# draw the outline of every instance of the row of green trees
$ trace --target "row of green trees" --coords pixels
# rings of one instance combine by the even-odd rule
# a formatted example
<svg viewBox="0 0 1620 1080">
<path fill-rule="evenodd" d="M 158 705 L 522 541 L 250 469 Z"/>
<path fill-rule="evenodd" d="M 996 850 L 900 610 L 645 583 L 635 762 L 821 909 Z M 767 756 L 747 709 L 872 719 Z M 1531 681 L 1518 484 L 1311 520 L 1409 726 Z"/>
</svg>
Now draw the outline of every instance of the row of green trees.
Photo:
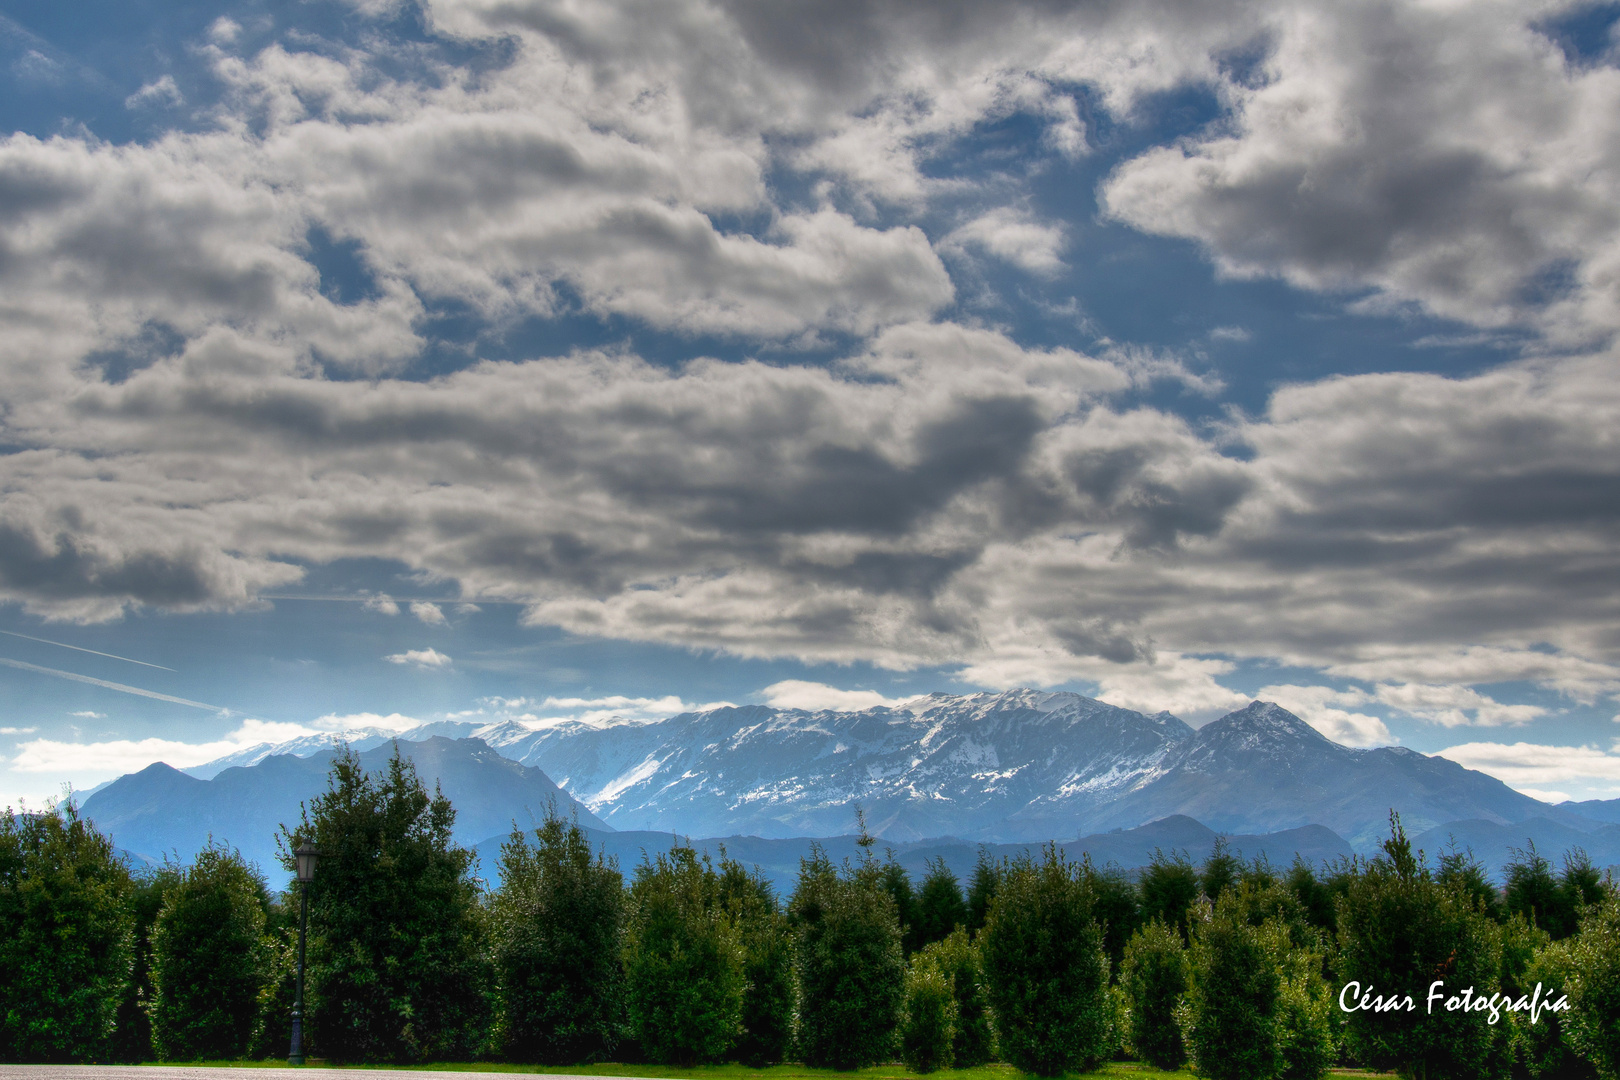
<svg viewBox="0 0 1620 1080">
<path fill-rule="evenodd" d="M 1002 1059 L 1042 1077 L 1085 1070 L 1124 1055 L 1217 1078 L 1314 1080 L 1339 1061 L 1393 1069 L 1413 1077 L 1620 1077 L 1620 897 L 1577 852 L 1557 875 L 1537 852 L 1522 852 L 1499 891 L 1467 853 L 1446 852 L 1432 868 L 1395 823 L 1379 858 L 1345 861 L 1324 874 L 1298 860 L 1285 874 L 1218 848 L 1201 866 L 1163 853 L 1136 878 L 1046 849 L 1041 857 L 978 864 L 966 894 L 943 863 L 934 863 L 919 888 L 863 834 L 862 855 L 840 867 L 815 850 L 785 903 L 764 879 L 723 855 L 717 865 L 681 844 L 644 860 L 627 883 L 574 823 L 552 815 L 529 835 L 515 831 L 501 852 L 494 888 L 476 878 L 473 854 L 451 842 L 454 809 L 397 756 L 383 773 L 367 775 L 353 755 L 339 754 L 325 792 L 283 838 L 310 837 L 324 855 L 308 893 L 310 925 L 306 1035 L 313 1052 L 336 1062 L 494 1059 L 556 1064 L 639 1059 L 680 1065 L 732 1060 L 758 1066 L 789 1059 L 842 1070 L 899 1057 L 917 1071 Z M 296 940 L 292 912 L 233 851 L 210 846 L 191 863 L 135 878 L 69 802 L 48 812 L 0 818 L 0 1058 L 13 1061 L 184 1060 L 280 1056 L 287 1048 Z M 1531 1015 L 1508 1008 L 1538 984 L 1568 1009 Z M 1499 1012 L 1444 1007 L 1467 986 Z M 1431 1012 L 1425 997 L 1438 979 L 1445 995 Z M 1356 1007 L 1395 998 L 1398 1009 Z"/>
</svg>

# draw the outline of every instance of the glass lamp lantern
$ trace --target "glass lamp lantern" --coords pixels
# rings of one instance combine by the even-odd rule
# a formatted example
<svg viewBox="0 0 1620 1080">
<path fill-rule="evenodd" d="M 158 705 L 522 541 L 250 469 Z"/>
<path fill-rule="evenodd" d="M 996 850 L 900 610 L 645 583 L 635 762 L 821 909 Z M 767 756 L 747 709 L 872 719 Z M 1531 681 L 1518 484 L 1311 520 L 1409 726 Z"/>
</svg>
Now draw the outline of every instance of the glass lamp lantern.
<svg viewBox="0 0 1620 1080">
<path fill-rule="evenodd" d="M 296 880 L 304 885 L 312 881 L 315 875 L 316 864 L 320 856 L 319 852 L 310 841 L 305 840 L 299 843 L 293 852 L 295 863 Z"/>
</svg>

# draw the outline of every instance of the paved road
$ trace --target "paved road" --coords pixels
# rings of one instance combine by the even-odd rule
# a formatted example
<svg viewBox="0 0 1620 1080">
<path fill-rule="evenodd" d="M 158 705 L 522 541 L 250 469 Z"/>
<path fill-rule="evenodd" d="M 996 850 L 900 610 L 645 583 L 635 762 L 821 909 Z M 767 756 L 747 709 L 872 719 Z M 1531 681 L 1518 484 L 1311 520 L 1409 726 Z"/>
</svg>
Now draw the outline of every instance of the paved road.
<svg viewBox="0 0 1620 1080">
<path fill-rule="evenodd" d="M 481 1080 L 497 1080 L 504 1074 L 416 1070 L 350 1069 L 317 1067 L 291 1068 L 252 1068 L 157 1066 L 36 1065 L 0 1065 L 0 1080 L 294 1080 L 403 1080 L 466 1080 L 475 1076 Z M 581 1076 L 576 1080 L 633 1080 L 629 1078 Z M 569 1074 L 545 1074 L 548 1080 L 568 1080 Z"/>
</svg>

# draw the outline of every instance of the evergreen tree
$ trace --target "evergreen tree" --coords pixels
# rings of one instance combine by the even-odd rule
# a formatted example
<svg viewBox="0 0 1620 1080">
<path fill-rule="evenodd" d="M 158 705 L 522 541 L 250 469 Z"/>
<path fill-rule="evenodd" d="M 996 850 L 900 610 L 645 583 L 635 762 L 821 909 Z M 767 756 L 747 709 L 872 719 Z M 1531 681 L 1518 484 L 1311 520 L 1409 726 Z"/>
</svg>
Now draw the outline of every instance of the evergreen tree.
<svg viewBox="0 0 1620 1080">
<path fill-rule="evenodd" d="M 1314 868 L 1301 857 L 1297 855 L 1282 883 L 1298 903 L 1305 919 L 1313 926 L 1330 934 L 1336 930 L 1334 915 L 1335 896 L 1333 890 L 1319 878 Z"/>
<path fill-rule="evenodd" d="M 902 947 L 904 956 L 908 958 L 921 946 L 917 924 L 916 905 L 916 896 L 908 874 L 896 859 L 891 848 L 881 869 L 882 886 L 892 899 L 902 932 Z"/>
<path fill-rule="evenodd" d="M 1578 847 L 1565 853 L 1558 886 L 1567 910 L 1571 912 L 1577 925 L 1586 908 L 1602 902 L 1606 896 L 1603 876 L 1592 863 L 1586 851 Z"/>
<path fill-rule="evenodd" d="M 1574 933 L 1579 913 L 1569 893 L 1561 889 L 1552 872 L 1550 862 L 1537 851 L 1532 840 L 1525 849 L 1512 849 L 1513 859 L 1504 867 L 1506 880 L 1502 908 L 1507 916 L 1522 915 L 1533 925 L 1545 931 L 1555 940 L 1560 940 Z"/>
<path fill-rule="evenodd" d="M 937 858 L 928 862 L 928 871 L 919 890 L 915 913 L 916 936 L 919 949 L 949 936 L 959 926 L 966 926 L 968 922 L 968 910 L 957 878 L 947 867 L 943 858 Z"/>
<path fill-rule="evenodd" d="M 984 926 L 1005 870 L 1005 862 L 997 863 L 991 859 L 986 848 L 980 846 L 977 861 L 966 899 L 968 914 L 967 926 L 970 932 L 977 934 Z"/>
<path fill-rule="evenodd" d="M 1218 836 L 1208 857 L 1199 872 L 1199 885 L 1201 893 L 1213 904 L 1217 903 L 1224 891 L 1238 883 L 1242 876 L 1244 868 L 1241 860 L 1232 854 L 1226 836 Z"/>
<path fill-rule="evenodd" d="M 687 1066 L 722 1061 L 741 1033 L 745 954 L 732 921 L 719 903 L 717 874 L 690 846 L 679 846 L 638 867 L 630 892 L 630 914 L 625 951 L 627 1010 L 629 1022 L 644 1055 L 651 1063 Z"/>
<path fill-rule="evenodd" d="M 992 1061 L 995 1055 L 995 1036 L 990 1020 L 983 968 L 978 944 L 969 937 L 965 928 L 960 926 L 944 939 L 924 948 L 929 959 L 951 983 L 956 1012 L 956 1027 L 951 1049 L 952 1061 L 957 1068 L 971 1068 Z"/>
<path fill-rule="evenodd" d="M 1003 1057 L 1010 1063 L 1039 1077 L 1092 1069 L 1105 1057 L 1112 1009 L 1107 997 L 1109 974 L 1102 933 L 1095 917 L 1095 898 L 1083 872 L 1065 860 L 1054 844 L 1048 846 L 1038 867 L 1026 856 L 1010 865 L 1001 882 L 982 935 L 982 956 L 991 1003 L 995 1012 Z"/>
<path fill-rule="evenodd" d="M 118 1010 L 112 1045 L 109 1050 L 110 1060 L 134 1065 L 152 1060 L 154 1055 L 149 1010 L 152 1002 L 151 955 L 151 934 L 167 890 L 178 878 L 178 869 L 170 863 L 159 867 L 143 869 L 135 874 L 129 905 L 133 920 L 131 976 Z"/>
<path fill-rule="evenodd" d="M 1338 906 L 1339 952 L 1336 966 L 1339 984 L 1357 983 L 1362 994 L 1414 998 L 1415 1009 L 1357 1009 L 1349 1014 L 1345 1032 L 1349 1050 L 1358 1061 L 1374 1069 L 1393 1069 L 1429 1080 L 1473 1080 L 1489 1073 L 1495 1030 L 1481 1011 L 1446 1010 L 1440 1002 L 1430 1013 L 1424 1000 L 1433 981 L 1442 980 L 1446 995 L 1459 995 L 1466 987 L 1487 998 L 1497 990 L 1501 962 L 1498 930 L 1469 897 L 1456 888 L 1439 883 L 1414 852 L 1396 816 L 1392 815 L 1392 836 L 1383 843 L 1384 854 L 1358 868 Z"/>
<path fill-rule="evenodd" d="M 911 1069 L 923 1074 L 953 1064 L 953 1049 L 956 1035 L 957 1011 L 952 982 L 936 963 L 937 950 L 926 950 L 914 956 L 906 976 L 904 1007 L 899 1035 L 901 1060 Z"/>
<path fill-rule="evenodd" d="M 1088 855 L 1082 861 L 1082 870 L 1094 899 L 1094 913 L 1103 931 L 1105 949 L 1111 972 L 1118 972 L 1126 944 L 1142 924 L 1141 906 L 1137 886 L 1120 867 L 1112 864 L 1098 871 L 1091 863 Z"/>
<path fill-rule="evenodd" d="M 160 1060 L 236 1059 L 245 1056 L 253 1044 L 259 1017 L 260 998 L 270 977 L 270 952 L 265 933 L 264 882 L 236 851 L 211 845 L 203 849 L 167 891 L 152 934 L 152 1041 Z"/>
<path fill-rule="evenodd" d="M 1119 979 L 1129 1004 L 1127 1037 L 1129 1044 L 1139 1058 L 1161 1070 L 1174 1071 L 1186 1062 L 1186 1054 L 1176 1016 L 1176 1009 L 1188 987 L 1188 963 L 1181 935 L 1158 920 L 1141 928 L 1127 944 Z"/>
<path fill-rule="evenodd" d="M 533 846 L 516 828 L 502 849 L 499 870 L 501 886 L 490 902 L 498 1016 L 496 1038 L 506 1059 L 522 1062 L 568 1064 L 604 1060 L 616 1049 L 623 998 L 622 939 L 626 910 L 622 878 L 615 866 L 593 851 L 588 837 L 575 821 L 563 821 L 552 806 L 535 833 Z"/>
<path fill-rule="evenodd" d="M 801 862 L 800 877 L 789 907 L 796 926 L 796 972 L 800 1013 L 799 1048 L 805 1065 L 848 1070 L 890 1059 L 903 1002 L 905 971 L 900 929 L 893 899 L 885 887 L 882 868 L 868 855 L 839 875 L 819 846 Z"/>
<path fill-rule="evenodd" d="M 0 1062 L 60 1063 L 105 1060 L 109 1053 L 117 1012 L 130 980 L 132 959 L 131 877 L 109 838 L 96 830 L 69 800 L 40 812 L 17 814 L 8 808 L 0 819 Z"/>
<path fill-rule="evenodd" d="M 745 989 L 742 1004 L 741 1029 L 734 1051 L 736 1059 L 756 1069 L 785 1060 L 791 1038 L 794 997 L 791 927 L 768 880 L 756 870 L 750 873 L 723 852 L 718 884 L 719 904 L 732 920 L 744 951 Z"/>
<path fill-rule="evenodd" d="M 1486 867 L 1478 861 L 1471 849 L 1458 850 L 1453 840 L 1449 849 L 1440 855 L 1435 877 L 1438 882 L 1455 890 L 1474 901 L 1486 915 L 1494 921 L 1501 921 L 1504 915 L 1499 891 L 1490 881 Z"/>
<path fill-rule="evenodd" d="M 1141 900 L 1141 914 L 1144 922 L 1157 920 L 1177 929 L 1185 940 L 1188 932 L 1187 915 L 1200 894 L 1200 884 L 1197 872 L 1184 852 L 1173 852 L 1168 856 L 1157 848 L 1149 866 L 1142 871 L 1138 883 Z"/>
<path fill-rule="evenodd" d="M 308 885 L 310 940 L 307 972 L 309 1035 L 321 1054 L 336 1061 L 399 1062 L 469 1058 L 483 1042 L 486 1019 L 486 970 L 472 853 L 450 842 L 455 810 L 441 794 L 429 797 L 412 764 L 395 752 L 383 773 L 366 775 L 357 756 L 345 747 L 333 758 L 328 790 L 307 807 L 297 835 L 312 840 L 322 855 L 314 881 Z M 284 865 L 290 870 L 294 834 L 283 827 Z"/>
</svg>

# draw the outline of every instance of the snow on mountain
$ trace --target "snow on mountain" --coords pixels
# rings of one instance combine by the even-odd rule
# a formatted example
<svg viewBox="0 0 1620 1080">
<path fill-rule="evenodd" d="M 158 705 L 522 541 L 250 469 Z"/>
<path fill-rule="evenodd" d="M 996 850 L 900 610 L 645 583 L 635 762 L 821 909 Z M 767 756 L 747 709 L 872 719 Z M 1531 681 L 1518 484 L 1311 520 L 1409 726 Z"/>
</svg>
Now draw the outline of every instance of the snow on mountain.
<svg viewBox="0 0 1620 1080">
<path fill-rule="evenodd" d="M 871 832 L 893 841 L 952 836 L 971 841 L 1034 842 L 1137 826 L 1179 813 L 1234 833 L 1259 833 L 1320 823 L 1363 848 L 1385 833 L 1390 809 L 1400 810 L 1413 832 L 1462 817 L 1502 823 L 1548 815 L 1580 829 L 1584 819 L 1513 791 L 1490 776 L 1402 748 L 1353 749 L 1330 741 L 1290 712 L 1272 703 L 1255 702 L 1196 731 L 1168 712 L 1150 716 L 1071 693 L 1015 690 L 1002 693 L 934 694 L 860 711 L 778 709 L 760 705 L 718 708 L 652 720 L 440 721 L 399 733 L 373 730 L 344 733 L 359 750 L 396 738 L 414 742 L 437 736 L 480 739 L 504 757 L 539 769 L 613 828 L 711 836 L 746 834 L 767 838 L 839 835 L 854 829 L 854 804 L 862 806 Z M 188 772 L 203 777 L 274 754 L 307 756 L 328 748 L 339 734 L 249 750 Z"/>
</svg>

